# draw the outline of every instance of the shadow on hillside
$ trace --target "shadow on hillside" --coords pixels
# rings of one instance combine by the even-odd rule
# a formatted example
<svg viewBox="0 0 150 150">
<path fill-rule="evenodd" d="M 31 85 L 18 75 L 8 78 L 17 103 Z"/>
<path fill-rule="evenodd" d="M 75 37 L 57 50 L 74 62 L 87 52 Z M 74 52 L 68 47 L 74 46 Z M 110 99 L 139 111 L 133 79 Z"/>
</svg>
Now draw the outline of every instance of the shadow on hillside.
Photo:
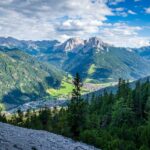
<svg viewBox="0 0 150 150">
<path fill-rule="evenodd" d="M 38 87 L 37 85 L 35 92 L 31 92 L 27 93 L 28 92 L 23 92 L 19 89 L 15 89 L 11 90 L 6 94 L 3 96 L 2 101 L 6 103 L 11 104 L 20 105 L 26 103 L 26 102 L 35 101 L 38 99 L 43 97 L 47 95 L 46 94 L 45 89 L 41 83 L 38 83 Z"/>
<path fill-rule="evenodd" d="M 46 93 L 46 89 L 52 86 L 53 87 L 59 87 L 60 85 L 60 81 L 56 80 L 49 76 L 45 78 L 46 84 L 43 84 L 40 82 L 38 82 L 35 86 L 33 85 L 30 93 L 30 89 L 29 87 L 28 90 L 29 92 L 23 92 L 18 88 L 10 90 L 8 93 L 4 94 L 2 98 L 2 102 L 6 103 L 10 105 L 19 105 L 29 102 L 38 100 L 43 98 L 47 96 L 50 96 Z"/>
<path fill-rule="evenodd" d="M 48 86 L 52 86 L 52 84 L 54 88 L 58 88 L 60 86 L 61 82 L 57 80 L 50 76 L 49 76 L 45 78 L 45 80 Z"/>
<path fill-rule="evenodd" d="M 8 93 L 3 96 L 2 101 L 9 104 L 14 104 L 18 105 L 28 102 L 32 100 L 33 101 L 37 99 L 38 97 L 38 95 L 34 93 L 24 93 L 20 91 L 22 90 L 16 89 L 9 91 Z"/>
</svg>

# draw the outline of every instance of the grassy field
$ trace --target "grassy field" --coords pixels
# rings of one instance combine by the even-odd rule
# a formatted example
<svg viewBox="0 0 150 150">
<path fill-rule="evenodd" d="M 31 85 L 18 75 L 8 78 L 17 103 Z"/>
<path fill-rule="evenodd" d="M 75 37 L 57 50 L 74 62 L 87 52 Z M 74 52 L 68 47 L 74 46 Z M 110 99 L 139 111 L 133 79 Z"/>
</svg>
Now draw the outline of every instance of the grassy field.
<svg viewBox="0 0 150 150">
<path fill-rule="evenodd" d="M 67 76 L 69 77 L 66 77 L 62 80 L 60 88 L 56 89 L 52 88 L 47 89 L 47 93 L 51 95 L 52 97 L 57 98 L 70 98 L 71 96 L 71 94 L 73 89 L 72 78 L 73 80 L 72 76 Z M 115 84 L 117 83 L 113 82 L 99 83 L 95 81 L 94 81 L 91 79 L 87 78 L 84 82 L 84 85 L 81 92 L 83 94 L 94 91 L 94 90 L 98 90 L 98 89 L 114 85 Z"/>
<path fill-rule="evenodd" d="M 64 79 L 61 84 L 60 88 L 58 89 L 51 88 L 47 90 L 47 94 L 48 92 L 51 96 L 56 97 L 70 97 L 71 95 L 72 89 L 73 91 L 73 86 L 71 82 L 67 81 Z"/>
<path fill-rule="evenodd" d="M 90 75 L 94 73 L 96 68 L 95 64 L 92 64 L 89 69 L 88 72 L 89 76 Z"/>
<path fill-rule="evenodd" d="M 47 93 L 51 95 L 52 97 L 59 98 L 70 98 L 71 97 L 72 89 L 73 91 L 73 86 L 72 82 L 73 78 L 71 75 L 68 75 L 66 78 L 65 76 L 61 83 L 60 87 L 57 89 L 52 88 L 48 89 L 47 88 Z"/>
<path fill-rule="evenodd" d="M 62 80 L 60 88 L 56 89 L 53 88 L 47 89 L 47 93 L 49 93 L 52 97 L 59 98 L 57 97 L 62 98 L 70 98 L 71 97 L 72 89 L 73 91 L 72 77 L 69 76 L 68 78 L 65 78 Z M 90 91 L 85 88 L 82 88 L 82 94 L 89 92 Z"/>
<path fill-rule="evenodd" d="M 0 112 L 3 110 L 5 110 L 5 108 L 4 104 L 0 103 Z"/>
</svg>

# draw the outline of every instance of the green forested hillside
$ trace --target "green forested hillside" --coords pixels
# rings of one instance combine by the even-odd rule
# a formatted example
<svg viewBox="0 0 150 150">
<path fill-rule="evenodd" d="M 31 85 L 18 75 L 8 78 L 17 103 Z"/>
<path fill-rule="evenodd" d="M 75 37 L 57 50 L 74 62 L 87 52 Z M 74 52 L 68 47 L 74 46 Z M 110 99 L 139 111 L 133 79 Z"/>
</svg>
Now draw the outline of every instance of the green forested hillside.
<svg viewBox="0 0 150 150">
<path fill-rule="evenodd" d="M 38 114 L 34 110 L 33 112 L 29 110 L 25 115 L 20 111 L 18 109 L 18 114 L 13 115 L 11 118 L 7 119 L 2 114 L 0 118 L 1 121 L 11 123 L 15 125 L 22 126 L 29 128 L 39 129 L 45 130 L 70 137 L 87 143 L 95 146 L 101 149 L 106 150 L 150 150 L 150 84 L 149 80 L 143 82 L 137 81 L 135 88 L 133 89 L 129 88 L 129 83 L 124 80 L 120 79 L 118 85 L 118 89 L 116 94 L 104 92 L 101 96 L 94 96 L 86 101 L 81 98 L 81 86 L 82 86 L 80 78 L 76 75 L 74 82 L 74 87 L 71 100 L 67 107 L 59 109 L 55 108 L 53 110 L 46 108 L 40 110 Z"/>
<path fill-rule="evenodd" d="M 20 91 L 18 91 L 18 88 L 22 91 L 26 91 L 26 95 L 30 95 L 31 91 L 35 91 L 31 95 L 39 93 L 34 87 L 38 85 L 42 81 L 42 86 L 47 87 L 47 80 L 50 85 L 46 90 L 49 94 L 55 97 L 68 97 L 71 93 L 72 89 L 70 79 L 68 79 L 68 75 L 73 77 L 78 71 L 83 79 L 85 92 L 89 92 L 97 90 L 100 88 L 112 85 L 115 85 L 119 78 L 123 78 L 132 81 L 150 75 L 150 69 L 149 60 L 142 57 L 134 49 L 126 48 L 121 48 L 113 46 L 103 42 L 102 40 L 96 37 L 92 37 L 91 39 L 85 40 L 73 38 L 68 40 L 63 43 L 59 43 L 56 41 L 20 41 L 15 39 L 9 38 L 2 38 L 0 44 L 0 51 L 11 59 L 17 62 L 12 64 L 17 70 L 17 72 L 12 72 L 20 76 L 19 77 L 19 81 L 13 77 L 12 84 L 8 85 L 8 83 L 3 82 L 3 89 L 1 92 L 7 95 L 9 87 L 13 85 L 13 93 L 17 93 L 14 95 L 20 95 Z M 63 77 L 63 72 L 59 70 L 67 71 L 67 76 Z M 8 75 L 3 75 L 3 81 L 7 76 L 11 76 L 9 71 Z M 24 69 L 27 74 L 19 74 L 19 72 L 23 72 Z M 30 80 L 27 85 L 26 83 L 28 76 Z M 25 87 L 32 87 L 29 94 L 29 88 L 25 89 Z M 21 50 L 16 51 L 17 47 Z M 16 68 L 16 64 L 19 64 L 17 68 Z M 38 75 L 34 75 L 36 71 Z M 43 65 L 43 62 L 48 63 Z M 2 69 L 6 65 L 3 65 Z M 7 71 L 3 69 L 3 72 Z M 3 97 L 6 99 L 9 97 Z M 10 62 L 10 67 L 12 62 Z M 12 98 L 13 100 L 16 96 Z M 17 89 L 14 89 L 15 86 Z M 61 83 L 58 81 L 62 81 Z M 35 99 L 33 95 L 33 99 Z"/>
<path fill-rule="evenodd" d="M 103 42 L 102 40 L 96 37 L 91 37 L 90 39 L 84 40 L 76 38 L 72 38 L 60 44 L 58 41 L 25 41 L 19 40 L 12 38 L 0 38 L 0 47 L 4 46 L 10 48 L 17 48 L 33 56 L 37 59 L 42 62 L 46 62 L 64 70 L 74 76 L 78 71 L 86 83 L 105 83 L 116 82 L 120 77 L 126 79 L 133 80 L 150 75 L 149 54 L 149 47 L 145 47 L 137 49 L 118 47 L 113 46 Z"/>
<path fill-rule="evenodd" d="M 19 50 L 0 49 L 0 99 L 1 101 L 13 104 L 19 104 L 33 100 L 36 100 L 37 97 L 43 97 L 46 93 L 47 88 L 52 87 L 57 87 L 60 85 L 61 81 L 63 78 L 64 73 L 53 66 L 49 64 L 49 65 L 36 61 L 36 60 L 27 54 Z"/>
<path fill-rule="evenodd" d="M 131 80 L 137 79 L 148 75 L 150 74 L 150 66 L 147 60 L 142 59 L 142 58 L 135 53 L 128 50 L 124 48 L 109 47 L 107 46 L 108 47 L 98 48 L 93 48 L 89 50 L 85 54 L 84 50 L 79 53 L 73 55 L 71 59 L 71 55 L 64 64 L 64 69 L 73 74 L 77 73 L 75 72 L 80 72 L 83 78 L 88 81 L 93 82 L 113 82 L 118 80 L 118 78 L 130 79 Z"/>
</svg>

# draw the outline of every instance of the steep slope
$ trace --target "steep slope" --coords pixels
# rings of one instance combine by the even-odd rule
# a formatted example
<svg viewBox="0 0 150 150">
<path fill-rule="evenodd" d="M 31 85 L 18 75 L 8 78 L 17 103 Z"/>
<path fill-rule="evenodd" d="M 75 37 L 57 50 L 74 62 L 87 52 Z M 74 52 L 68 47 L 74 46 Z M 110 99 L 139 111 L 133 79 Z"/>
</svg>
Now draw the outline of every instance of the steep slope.
<svg viewBox="0 0 150 150">
<path fill-rule="evenodd" d="M 41 63 L 36 60 L 27 54 L 19 50 L 14 50 L 3 48 L 5 49 L 0 49 L 0 100 L 7 103 L 12 104 L 20 104 L 33 100 L 35 100 L 46 95 L 46 89 L 50 87 L 58 87 L 60 84 L 64 74 L 63 72 L 55 68 L 54 66 Z"/>
<path fill-rule="evenodd" d="M 40 55 L 36 55 L 36 57 L 38 60 L 48 62 L 54 64 L 54 65 L 63 69 L 63 65 L 73 52 L 74 53 L 78 53 L 78 49 L 79 51 L 84 45 L 84 43 L 85 41 L 81 39 L 77 38 L 71 38 L 69 39 L 63 43 L 61 43 L 54 45 L 53 49 L 49 49 L 47 54 L 46 52 L 46 54 L 41 51 L 42 53 Z"/>
<path fill-rule="evenodd" d="M 84 46 L 85 42 L 85 41 L 79 38 L 71 38 L 69 39 L 63 43 L 56 46 L 55 47 L 56 52 L 57 50 L 65 52 L 69 52 L 72 51 L 77 52 L 80 48 Z"/>
<path fill-rule="evenodd" d="M 2 123 L 0 123 L 0 150 L 4 150 L 8 149 L 15 150 L 21 149 L 19 150 L 84 150 L 97 150 L 99 149 L 92 147 L 94 146 L 89 146 L 83 143 L 77 142 L 74 141 L 68 138 L 58 135 L 44 131 L 40 131 L 28 129 L 23 128 L 10 125 Z"/>
<path fill-rule="evenodd" d="M 84 40 L 73 38 L 70 39 L 61 44 L 58 45 L 46 55 L 36 56 L 41 60 L 43 60 L 54 64 L 62 68 L 73 75 L 77 72 L 79 72 L 84 80 L 89 83 L 113 82 L 115 82 L 121 77 L 125 79 L 129 79 L 132 80 L 140 78 L 146 76 L 150 74 L 150 68 L 148 60 L 146 60 L 133 50 L 128 48 L 123 48 L 115 47 L 106 43 L 105 43 L 100 39 L 96 37 L 93 37 L 88 40 Z"/>
<path fill-rule="evenodd" d="M 142 47 L 138 49 L 133 49 L 134 51 L 144 58 L 148 60 L 150 60 L 150 46 L 145 46 L 147 47 Z"/>
<path fill-rule="evenodd" d="M 23 51 L 27 52 L 35 57 L 40 61 L 44 61 L 54 65 L 60 68 L 73 75 L 77 72 L 81 74 L 83 78 L 86 83 L 101 83 L 116 82 L 119 77 L 132 80 L 140 78 L 146 76 L 150 74 L 149 55 L 149 47 L 142 48 L 138 49 L 122 48 L 116 47 L 103 42 L 102 40 L 96 37 L 93 37 L 87 40 L 83 40 L 79 38 L 72 38 L 60 44 L 58 41 L 21 41 L 11 38 L 0 38 L 0 45 L 2 46 L 15 47 L 19 47 L 23 49 Z"/>
<path fill-rule="evenodd" d="M 78 72 L 82 75 L 82 77 L 88 81 L 93 82 L 101 82 L 99 81 L 106 82 L 110 82 L 117 81 L 120 77 L 125 79 L 129 79 L 131 80 L 146 76 L 150 74 L 150 67 L 148 61 L 145 60 L 136 54 L 136 53 L 125 48 L 119 48 L 103 43 L 100 39 L 96 38 L 92 38 L 87 41 L 85 46 L 81 49 L 79 53 L 76 53 L 68 54 L 69 56 L 68 58 L 63 65 L 66 71 L 70 72 L 74 75 L 77 71 Z"/>
<path fill-rule="evenodd" d="M 40 55 L 42 53 L 48 53 L 49 51 L 50 50 L 54 48 L 54 46 L 58 44 L 59 42 L 57 40 L 49 41 L 45 40 L 41 41 L 34 41 L 28 40 L 30 41 L 20 40 L 10 37 L 6 38 L 2 37 L 0 37 L 0 44 L 1 48 L 3 45 L 3 47 L 12 48 L 10 49 L 14 48 L 21 49 L 23 51 L 32 55 Z"/>
</svg>

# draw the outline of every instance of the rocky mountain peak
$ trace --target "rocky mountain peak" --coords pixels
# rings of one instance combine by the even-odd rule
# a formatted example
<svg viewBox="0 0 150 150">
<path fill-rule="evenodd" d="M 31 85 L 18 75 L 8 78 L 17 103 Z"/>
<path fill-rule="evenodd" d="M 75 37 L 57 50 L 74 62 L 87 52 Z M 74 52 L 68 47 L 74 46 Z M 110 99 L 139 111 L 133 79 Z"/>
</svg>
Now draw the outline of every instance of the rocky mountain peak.
<svg viewBox="0 0 150 150">
<path fill-rule="evenodd" d="M 104 43 L 100 38 L 96 37 L 90 37 L 92 38 L 88 38 L 90 39 L 86 41 L 86 43 L 88 46 L 89 47 L 102 48 L 104 46 L 108 46 L 108 44 Z"/>
<path fill-rule="evenodd" d="M 79 38 L 71 38 L 69 39 L 62 44 L 61 45 L 61 49 L 62 49 L 67 52 L 74 50 L 76 50 L 80 47 L 84 45 L 84 40 L 83 40 Z"/>
<path fill-rule="evenodd" d="M 15 46 L 20 44 L 18 40 L 14 38 L 10 37 L 0 37 L 0 45 L 2 46 L 11 47 L 15 47 Z"/>
<path fill-rule="evenodd" d="M 95 50 L 96 48 L 96 52 L 104 52 L 106 49 L 107 53 L 109 51 L 109 47 L 110 45 L 102 41 L 100 38 L 96 37 L 92 37 L 87 40 L 85 40 L 84 50 L 83 48 L 84 53 L 90 52 L 88 51 L 91 50 Z"/>
</svg>

